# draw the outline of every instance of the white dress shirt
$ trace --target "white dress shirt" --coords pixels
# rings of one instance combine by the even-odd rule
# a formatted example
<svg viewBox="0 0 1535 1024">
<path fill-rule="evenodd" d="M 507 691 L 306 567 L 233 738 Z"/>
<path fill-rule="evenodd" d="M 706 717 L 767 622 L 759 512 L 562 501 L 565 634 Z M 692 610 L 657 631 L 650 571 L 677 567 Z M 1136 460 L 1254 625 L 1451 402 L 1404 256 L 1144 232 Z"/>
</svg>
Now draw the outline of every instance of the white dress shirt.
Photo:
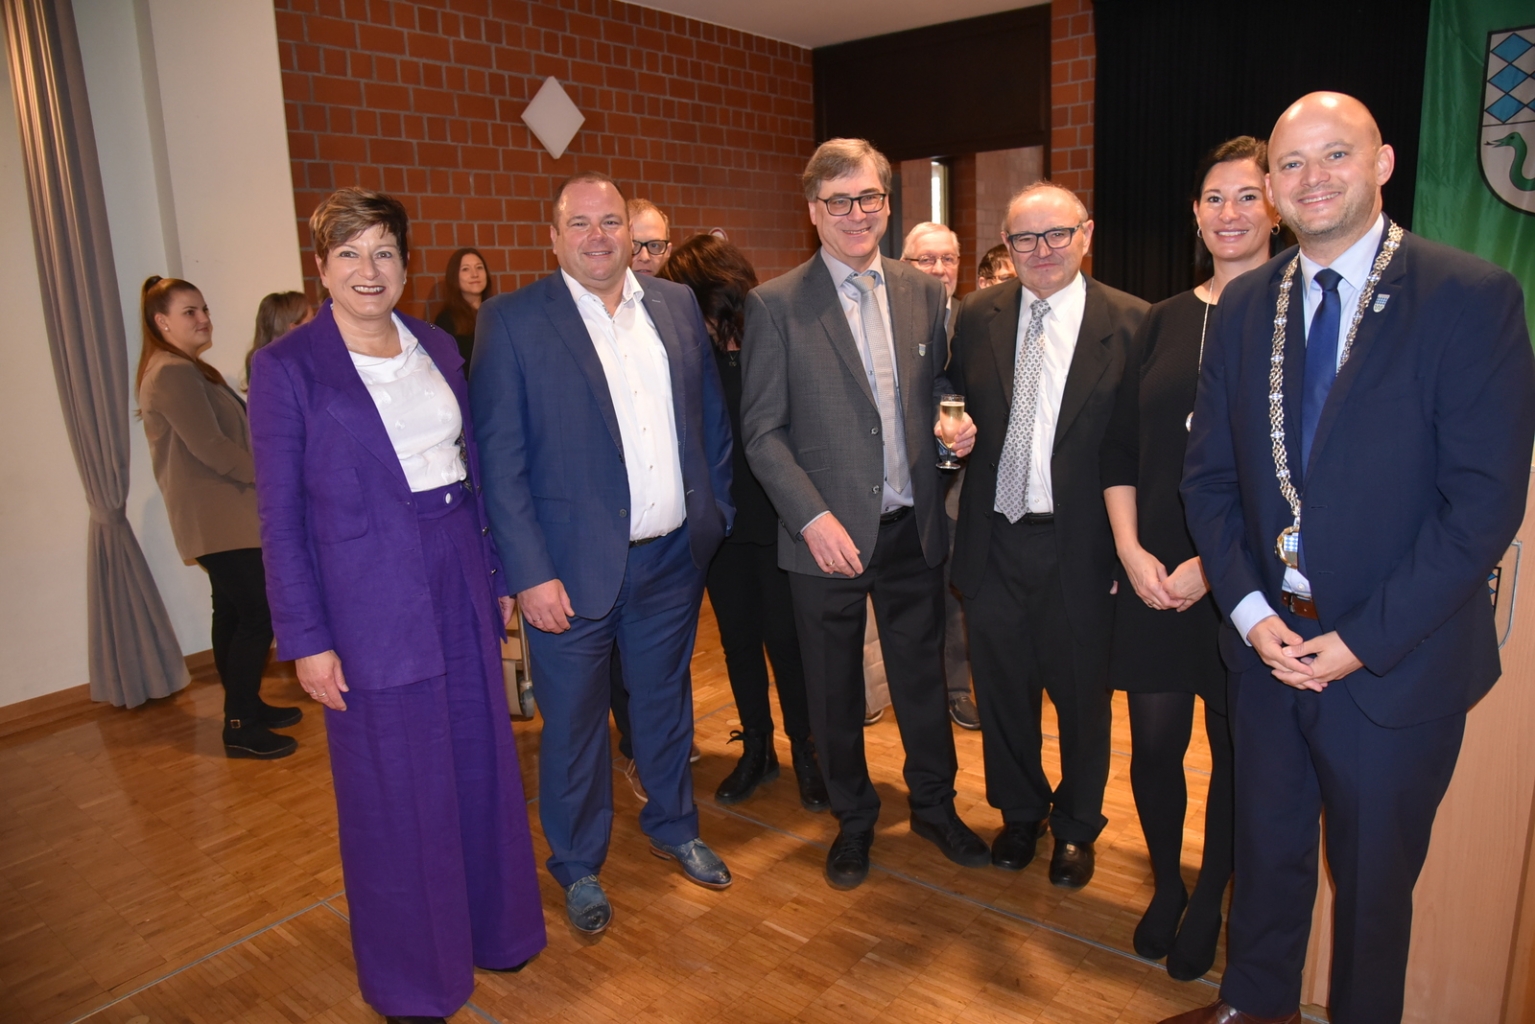
<svg viewBox="0 0 1535 1024">
<path fill-rule="evenodd" d="M 863 330 L 859 293 L 849 280 L 857 271 L 829 254 L 824 247 L 819 251 L 830 273 L 843 311 L 857 346 L 871 394 L 878 395 L 871 353 Z M 874 273 L 876 284 L 874 294 L 884 320 L 886 342 L 889 347 L 892 372 L 895 380 L 896 418 L 898 423 L 905 423 L 901 411 L 903 403 L 888 294 L 882 256 L 876 254 L 875 260 L 868 269 Z M 915 503 L 910 481 L 904 490 L 897 490 L 886 479 L 883 483 L 881 511 L 890 511 L 901 506 L 911 506 Z"/>
<path fill-rule="evenodd" d="M 603 301 L 562 270 L 561 274 L 578 309 L 602 365 L 618 422 L 630 492 L 630 540 L 643 540 L 662 536 L 680 527 L 685 519 L 684 491 L 667 351 L 643 303 L 644 291 L 634 273 L 626 270 L 621 299 L 615 313 L 610 316 Z"/>
<path fill-rule="evenodd" d="M 1062 398 L 1085 310 L 1086 281 L 1079 272 L 1072 282 L 1048 298 L 1050 309 L 1043 322 L 1042 360 L 1026 495 L 1026 513 L 1050 514 L 1054 508 L 1051 463 Z M 1021 357 L 1022 346 L 1031 319 L 1030 306 L 1040 297 L 1023 286 L 1021 307 L 1015 342 L 1015 361 Z"/>
<path fill-rule="evenodd" d="M 393 319 L 403 350 L 394 357 L 375 357 L 349 351 L 350 357 L 378 410 L 412 492 L 428 491 L 463 480 L 467 473 L 457 441 L 462 432 L 462 414 L 457 400 L 438 368 L 397 314 Z"/>
<path fill-rule="evenodd" d="M 1342 276 L 1338 286 L 1341 307 L 1336 352 L 1339 367 L 1343 361 L 1344 346 L 1361 291 L 1372 268 L 1385 228 L 1385 220 L 1382 214 L 1369 230 L 1329 265 Z M 1253 591 L 1243 598 L 1231 615 L 1233 625 L 1245 641 L 1254 625 L 1275 613 L 1261 591 Z M 1302 249 L 1298 275 L 1305 284 L 1303 292 L 1303 327 L 1309 335 L 1311 322 L 1322 299 L 1323 289 L 1314 279 L 1323 266 L 1309 258 Z M 1311 585 L 1299 569 L 1286 568 L 1282 589 L 1306 597 L 1311 597 Z"/>
</svg>

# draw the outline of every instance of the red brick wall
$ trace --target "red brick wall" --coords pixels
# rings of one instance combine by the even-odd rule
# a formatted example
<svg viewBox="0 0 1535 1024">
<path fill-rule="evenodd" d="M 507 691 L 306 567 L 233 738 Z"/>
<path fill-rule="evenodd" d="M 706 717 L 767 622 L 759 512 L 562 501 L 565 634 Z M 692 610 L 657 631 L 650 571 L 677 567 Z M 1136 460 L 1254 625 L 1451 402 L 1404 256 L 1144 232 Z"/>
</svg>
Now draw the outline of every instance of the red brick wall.
<svg viewBox="0 0 1535 1024">
<path fill-rule="evenodd" d="M 547 229 L 554 187 L 577 170 L 597 170 L 613 176 L 631 194 L 651 199 L 671 215 L 674 241 L 719 226 L 746 251 L 764 280 L 793 267 L 813 252 L 813 240 L 797 178 L 813 148 L 811 52 L 791 45 L 611 0 L 275 0 L 299 235 L 308 244 L 307 216 L 330 190 L 352 183 L 386 191 L 403 200 L 412 218 L 412 276 L 402 307 L 420 315 L 435 307 L 442 271 L 452 249 L 469 244 L 483 250 L 500 293 L 526 284 L 554 270 Z M 552 160 L 519 117 L 547 75 L 558 79 L 587 119 L 561 160 Z M 319 290 L 310 259 L 305 258 L 311 295 Z"/>
<path fill-rule="evenodd" d="M 1089 209 L 1093 210 L 1094 109 L 1096 48 L 1093 17 L 1092 0 L 1051 0 L 1052 28 L 1052 121 L 1050 163 L 1050 176 L 1052 180 L 1076 192 Z M 1091 273 L 1090 255 L 1083 268 Z"/>
</svg>

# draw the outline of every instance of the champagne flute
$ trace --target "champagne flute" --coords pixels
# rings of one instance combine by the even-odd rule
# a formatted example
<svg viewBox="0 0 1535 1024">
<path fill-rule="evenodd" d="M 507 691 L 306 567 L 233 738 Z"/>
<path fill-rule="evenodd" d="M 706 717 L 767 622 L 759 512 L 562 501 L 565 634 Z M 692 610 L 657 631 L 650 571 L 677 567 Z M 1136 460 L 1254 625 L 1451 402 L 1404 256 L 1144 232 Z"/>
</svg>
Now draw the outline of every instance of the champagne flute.
<svg viewBox="0 0 1535 1024">
<path fill-rule="evenodd" d="M 939 423 L 941 435 L 940 441 L 941 455 L 937 463 L 937 467 L 944 470 L 958 470 L 962 464 L 950 447 L 962 426 L 965 409 L 965 399 L 963 395 L 951 394 L 942 394 L 939 400 Z"/>
</svg>

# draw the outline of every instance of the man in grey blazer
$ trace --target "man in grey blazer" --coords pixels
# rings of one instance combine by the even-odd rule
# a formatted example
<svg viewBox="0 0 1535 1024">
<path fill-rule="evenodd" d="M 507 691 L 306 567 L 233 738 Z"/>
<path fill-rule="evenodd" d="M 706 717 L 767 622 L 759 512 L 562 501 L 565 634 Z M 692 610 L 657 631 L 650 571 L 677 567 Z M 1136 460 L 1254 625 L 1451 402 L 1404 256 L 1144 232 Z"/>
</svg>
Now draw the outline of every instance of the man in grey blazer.
<svg viewBox="0 0 1535 1024">
<path fill-rule="evenodd" d="M 905 755 L 912 828 L 960 865 L 984 866 L 990 857 L 985 843 L 961 821 L 953 807 L 956 755 L 948 720 L 942 669 L 943 565 L 948 546 L 934 436 L 938 396 L 946 391 L 945 290 L 939 281 L 897 260 L 882 259 L 878 247 L 887 225 L 891 170 L 888 160 L 864 140 L 832 139 L 817 149 L 802 176 L 803 191 L 823 248 L 806 263 L 753 291 L 747 302 L 742 423 L 748 461 L 780 515 L 779 565 L 789 571 L 814 731 L 839 832 L 826 861 L 826 879 L 835 888 L 853 888 L 865 879 L 880 800 L 868 776 L 863 743 L 864 698 L 862 660 L 866 602 L 871 594 Z M 968 417 L 950 445 L 963 456 L 975 443 Z"/>
</svg>

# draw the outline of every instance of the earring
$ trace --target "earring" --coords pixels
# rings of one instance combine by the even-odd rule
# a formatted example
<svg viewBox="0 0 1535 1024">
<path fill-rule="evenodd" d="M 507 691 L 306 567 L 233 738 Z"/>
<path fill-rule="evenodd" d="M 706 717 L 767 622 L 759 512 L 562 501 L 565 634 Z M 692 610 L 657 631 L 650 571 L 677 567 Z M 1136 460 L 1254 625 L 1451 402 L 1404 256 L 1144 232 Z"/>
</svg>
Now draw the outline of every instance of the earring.
<svg viewBox="0 0 1535 1024">
<path fill-rule="evenodd" d="M 1202 229 L 1197 226 L 1195 232 L 1196 238 L 1202 239 Z"/>
<path fill-rule="evenodd" d="M 1271 235 L 1278 236 L 1281 230 L 1281 225 L 1277 223 L 1273 225 L 1271 231 Z"/>
</svg>

